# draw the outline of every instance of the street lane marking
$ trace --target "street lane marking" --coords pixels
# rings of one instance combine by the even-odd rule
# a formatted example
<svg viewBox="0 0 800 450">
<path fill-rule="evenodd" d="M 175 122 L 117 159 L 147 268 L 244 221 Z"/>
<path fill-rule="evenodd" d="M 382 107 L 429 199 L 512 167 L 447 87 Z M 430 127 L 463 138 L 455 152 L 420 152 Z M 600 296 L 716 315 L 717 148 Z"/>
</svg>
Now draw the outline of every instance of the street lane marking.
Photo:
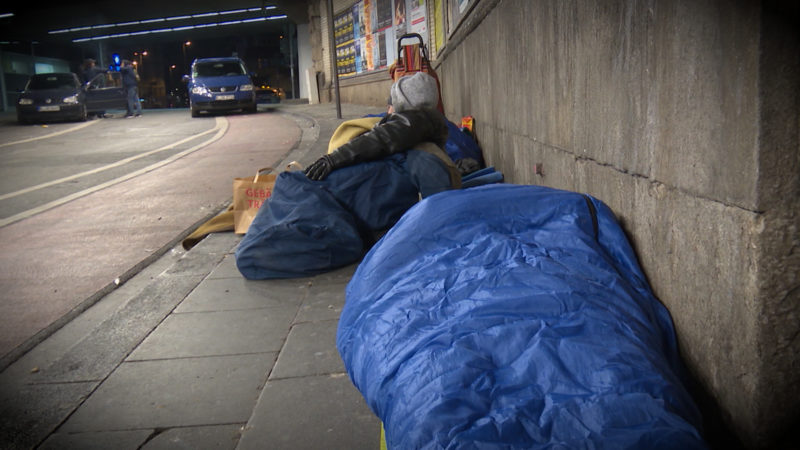
<svg viewBox="0 0 800 450">
<path fill-rule="evenodd" d="M 159 152 L 171 149 L 186 142 L 218 130 L 220 126 L 219 121 L 213 128 L 167 145 L 163 147 L 123 159 L 110 164 L 87 171 L 32 186 L 16 191 L 0 195 L 0 200 L 4 200 L 10 198 L 30 192 L 48 187 L 104 171 L 113 168 L 118 167 L 141 158 L 143 158 Z"/>
<path fill-rule="evenodd" d="M 4 219 L 0 219 L 0 227 L 4 226 L 40 213 L 106 188 L 162 167 L 202 148 L 218 140 L 224 135 L 228 128 L 228 122 L 225 118 L 217 117 L 215 128 L 202 133 L 206 134 L 212 131 L 217 130 L 216 134 L 206 141 L 203 142 L 163 160 L 146 167 L 106 182 L 66 196 L 59 199 L 19 213 Z"/>
<path fill-rule="evenodd" d="M 79 130 L 83 128 L 87 127 L 100 122 L 98 121 L 92 121 L 80 124 L 74 127 L 63 130 L 45 135 L 12 142 L 4 143 L 0 144 L 0 147 L 8 146 L 13 145 L 25 143 L 33 141 L 55 137 L 63 134 Z"/>
</svg>

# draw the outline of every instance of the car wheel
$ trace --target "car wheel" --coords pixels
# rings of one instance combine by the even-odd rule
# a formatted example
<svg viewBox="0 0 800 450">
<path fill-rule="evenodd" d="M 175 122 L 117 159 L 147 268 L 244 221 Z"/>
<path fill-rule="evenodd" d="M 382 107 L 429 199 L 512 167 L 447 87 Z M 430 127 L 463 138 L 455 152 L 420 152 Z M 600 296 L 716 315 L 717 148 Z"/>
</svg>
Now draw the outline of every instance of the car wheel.
<svg viewBox="0 0 800 450">
<path fill-rule="evenodd" d="M 251 114 L 256 113 L 257 111 L 257 104 L 253 104 L 253 105 L 246 108 L 245 111 L 246 113 Z"/>
<path fill-rule="evenodd" d="M 30 123 L 28 120 L 20 116 L 18 116 L 17 120 L 20 125 L 26 125 Z"/>
<path fill-rule="evenodd" d="M 189 106 L 191 113 L 191 117 L 195 118 L 200 116 L 200 110 L 194 106 L 194 105 L 190 100 L 189 105 Z"/>
</svg>

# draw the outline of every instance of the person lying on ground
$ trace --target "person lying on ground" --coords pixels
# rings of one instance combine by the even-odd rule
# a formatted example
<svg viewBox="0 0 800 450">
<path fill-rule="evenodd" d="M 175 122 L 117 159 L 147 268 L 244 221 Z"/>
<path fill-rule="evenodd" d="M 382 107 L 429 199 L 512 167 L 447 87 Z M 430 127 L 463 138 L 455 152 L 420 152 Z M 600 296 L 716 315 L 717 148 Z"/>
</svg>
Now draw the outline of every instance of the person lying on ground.
<svg viewBox="0 0 800 450">
<path fill-rule="evenodd" d="M 308 178 L 316 181 L 323 180 L 334 170 L 363 162 L 378 160 L 394 154 L 405 152 L 424 142 L 431 142 L 442 150 L 448 137 L 446 118 L 435 109 L 438 102 L 438 87 L 434 78 L 422 72 L 403 77 L 392 85 L 388 113 L 372 130 L 353 139 L 332 152 L 319 158 L 306 169 L 305 173 Z"/>
<path fill-rule="evenodd" d="M 438 89 L 434 79 L 424 73 L 402 78 L 392 86 L 390 113 L 374 127 L 320 158 L 304 172 L 284 172 L 278 175 L 271 196 L 260 208 L 235 253 L 236 265 L 242 275 L 249 279 L 288 278 L 318 274 L 358 261 L 374 242 L 420 199 L 461 186 L 461 175 L 443 148 L 449 134 L 445 119 L 435 108 L 438 102 Z"/>
</svg>

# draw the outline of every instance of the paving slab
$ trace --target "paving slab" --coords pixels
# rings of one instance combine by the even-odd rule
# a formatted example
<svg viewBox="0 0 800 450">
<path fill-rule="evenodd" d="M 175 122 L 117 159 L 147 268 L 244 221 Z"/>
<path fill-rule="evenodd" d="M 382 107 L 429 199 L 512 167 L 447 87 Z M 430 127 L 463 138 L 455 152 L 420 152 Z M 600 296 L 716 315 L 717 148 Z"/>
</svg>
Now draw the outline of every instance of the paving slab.
<svg viewBox="0 0 800 450">
<path fill-rule="evenodd" d="M 328 374 L 345 373 L 344 365 L 335 346 L 336 338 L 336 332 L 338 321 L 334 320 L 327 321 L 303 323 L 294 325 L 290 331 L 284 347 L 280 354 L 269 379 L 276 380 L 281 378 L 300 377 Z"/>
<path fill-rule="evenodd" d="M 168 275 L 201 275 L 205 278 L 238 243 L 238 241 L 232 233 L 220 233 L 212 239 L 203 239 L 188 252 L 194 251 L 191 258 L 182 258 L 176 261 L 165 273 Z"/>
<path fill-rule="evenodd" d="M 309 293 L 303 302 L 295 322 L 311 322 L 327 320 L 338 320 L 345 302 L 345 290 L 348 280 L 339 280 L 334 278 L 332 279 L 316 279 L 310 282 Z"/>
<path fill-rule="evenodd" d="M 276 357 L 275 353 L 256 354 L 149 361 L 125 362 L 86 400 L 58 431 L 70 433 L 79 432 L 146 429 L 219 424 L 245 423 L 249 418 L 263 385 Z"/>
<path fill-rule="evenodd" d="M 168 429 L 155 436 L 144 445 L 140 450 L 235 450 L 245 424 L 241 424 L 197 427 L 184 427 Z"/>
<path fill-rule="evenodd" d="M 320 274 L 314 277 L 315 280 L 320 282 L 333 281 L 333 282 L 338 281 L 349 282 L 358 267 L 358 262 L 350 265 L 339 268 L 332 271 Z"/>
<path fill-rule="evenodd" d="M 207 278 L 175 309 L 176 313 L 241 310 L 265 308 L 286 308 L 296 310 L 308 294 L 308 282 L 293 280 L 252 281 L 244 279 L 240 274 L 235 278 Z"/>
<path fill-rule="evenodd" d="M 235 257 L 232 251 L 236 251 L 234 246 L 231 253 L 226 255 L 220 264 L 209 274 L 208 279 L 243 278 L 237 267 L 236 268 Z M 215 239 L 217 235 L 224 235 L 225 233 L 215 233 L 214 235 Z M 241 240 L 241 235 L 237 237 Z M 232 235 L 234 233 L 227 233 Z"/>
<path fill-rule="evenodd" d="M 3 371 L 0 375 L 0 385 L 5 386 L 13 384 L 34 382 L 40 375 L 34 370 L 50 366 L 56 360 L 60 358 L 80 341 L 88 336 L 96 327 L 104 322 L 148 285 L 154 282 L 160 274 L 170 267 L 178 259 L 184 256 L 186 252 L 179 245 L 169 251 L 155 262 L 147 267 L 99 301 L 93 305 Z"/>
<path fill-rule="evenodd" d="M 78 404 L 91 394 L 99 383 L 67 383 L 36 385 L 21 385 L 3 384 L 0 388 L 0 448 L 16 449 L 33 448 L 45 439 L 59 424 L 65 420 Z"/>
<path fill-rule="evenodd" d="M 154 282 L 146 287 L 89 334 L 48 367 L 43 368 L 38 382 L 66 382 L 102 380 L 163 320 L 200 282 L 204 276 L 198 274 L 177 276 L 161 274 Z"/>
<path fill-rule="evenodd" d="M 336 374 L 323 376 L 292 378 L 270 381 L 265 385 L 252 417 L 247 425 L 237 448 L 241 450 L 259 450 L 268 448 L 273 450 L 320 449 L 376 450 L 380 448 L 380 422 L 367 406 L 346 375 Z"/>
<path fill-rule="evenodd" d="M 91 432 L 85 433 L 56 433 L 50 436 L 38 449 L 41 450 L 59 450 L 70 449 L 93 450 L 106 450 L 110 449 L 123 450 L 136 450 L 146 441 L 149 436 L 153 434 L 153 430 L 134 430 L 130 431 Z"/>
<path fill-rule="evenodd" d="M 128 357 L 126 361 L 226 355 L 273 352 L 279 351 L 283 345 L 297 310 L 297 305 L 293 308 L 277 308 L 172 314 L 142 342 L 140 346 Z"/>
</svg>

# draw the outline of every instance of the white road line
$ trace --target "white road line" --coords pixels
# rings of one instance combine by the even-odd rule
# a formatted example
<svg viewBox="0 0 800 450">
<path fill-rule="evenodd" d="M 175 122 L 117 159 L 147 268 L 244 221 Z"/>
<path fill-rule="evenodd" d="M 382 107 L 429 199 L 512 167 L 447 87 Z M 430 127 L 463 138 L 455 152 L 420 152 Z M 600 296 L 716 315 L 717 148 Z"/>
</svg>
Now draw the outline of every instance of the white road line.
<svg viewBox="0 0 800 450">
<path fill-rule="evenodd" d="M 92 125 L 99 122 L 99 120 L 95 120 L 97 121 L 86 122 L 70 128 L 56 132 L 41 136 L 10 142 L 0 144 L 0 147 L 8 146 L 13 145 L 25 143 L 33 141 L 55 137 L 60 135 L 78 130 Z"/>
<path fill-rule="evenodd" d="M 186 142 L 207 134 L 218 130 L 220 126 L 219 120 L 214 128 L 205 131 L 188 137 L 160 148 L 117 161 L 113 163 L 87 171 L 54 180 L 25 188 L 20 190 L 0 195 L 0 200 L 6 199 L 51 186 L 100 172 L 123 165 L 141 158 L 143 158 L 162 151 L 168 150 Z"/>
<path fill-rule="evenodd" d="M 228 126 L 228 122 L 225 118 L 216 117 L 216 127 L 202 134 L 206 134 L 210 131 L 218 130 L 216 134 L 206 141 L 196 145 L 159 162 L 109 181 L 72 194 L 58 199 L 40 206 L 22 212 L 4 219 L 0 219 L 0 228 L 15 222 L 43 212 L 82 197 L 114 185 L 159 168 L 196 151 L 220 139 L 226 133 Z"/>
</svg>

